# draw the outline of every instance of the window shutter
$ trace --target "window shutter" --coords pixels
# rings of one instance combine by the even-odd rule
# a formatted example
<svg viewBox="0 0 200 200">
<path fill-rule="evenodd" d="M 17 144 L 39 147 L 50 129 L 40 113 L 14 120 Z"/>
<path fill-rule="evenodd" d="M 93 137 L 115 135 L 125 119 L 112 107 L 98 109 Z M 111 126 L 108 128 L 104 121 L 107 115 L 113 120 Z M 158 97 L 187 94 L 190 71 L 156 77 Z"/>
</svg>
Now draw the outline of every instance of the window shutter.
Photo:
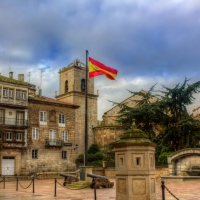
<svg viewBox="0 0 200 200">
<path fill-rule="evenodd" d="M 37 128 L 34 130 L 36 131 L 35 136 L 36 134 L 35 138 L 38 139 L 39 137 L 39 129 Z"/>
<path fill-rule="evenodd" d="M 44 122 L 48 121 L 47 120 L 47 112 L 44 112 Z"/>
</svg>

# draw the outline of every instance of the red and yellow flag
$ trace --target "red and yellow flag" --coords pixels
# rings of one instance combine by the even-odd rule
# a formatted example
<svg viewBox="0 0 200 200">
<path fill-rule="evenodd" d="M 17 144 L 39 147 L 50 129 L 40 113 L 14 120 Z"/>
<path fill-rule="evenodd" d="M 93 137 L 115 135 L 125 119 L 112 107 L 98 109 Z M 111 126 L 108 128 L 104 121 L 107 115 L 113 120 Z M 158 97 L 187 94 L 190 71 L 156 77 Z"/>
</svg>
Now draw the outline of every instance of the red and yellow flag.
<svg viewBox="0 0 200 200">
<path fill-rule="evenodd" d="M 93 77 L 101 75 L 105 75 L 108 79 L 113 80 L 115 80 L 116 76 L 117 76 L 118 70 L 115 69 L 107 66 L 89 57 L 89 78 L 93 78 Z"/>
</svg>

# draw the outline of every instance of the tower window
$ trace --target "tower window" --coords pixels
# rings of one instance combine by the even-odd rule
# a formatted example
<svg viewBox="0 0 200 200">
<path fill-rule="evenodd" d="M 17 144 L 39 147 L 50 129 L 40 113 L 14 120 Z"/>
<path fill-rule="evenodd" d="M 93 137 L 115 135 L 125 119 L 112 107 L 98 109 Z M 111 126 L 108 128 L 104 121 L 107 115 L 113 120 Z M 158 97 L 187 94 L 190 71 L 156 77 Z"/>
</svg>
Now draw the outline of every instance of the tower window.
<svg viewBox="0 0 200 200">
<path fill-rule="evenodd" d="M 81 82 L 81 92 L 85 92 L 85 79 L 82 79 Z"/>
<path fill-rule="evenodd" d="M 68 91 L 68 80 L 66 80 L 65 83 L 65 93 L 69 92 Z"/>
</svg>

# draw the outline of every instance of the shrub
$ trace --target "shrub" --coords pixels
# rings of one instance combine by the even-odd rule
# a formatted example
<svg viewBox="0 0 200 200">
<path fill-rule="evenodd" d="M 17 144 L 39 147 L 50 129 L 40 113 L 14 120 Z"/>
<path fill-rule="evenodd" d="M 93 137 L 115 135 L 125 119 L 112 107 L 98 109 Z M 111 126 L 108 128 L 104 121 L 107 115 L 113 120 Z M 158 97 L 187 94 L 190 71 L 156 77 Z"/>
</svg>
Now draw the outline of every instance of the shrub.
<svg viewBox="0 0 200 200">
<path fill-rule="evenodd" d="M 93 166 L 102 167 L 103 163 L 102 165 L 102 160 L 95 160 L 97 161 L 93 161 L 92 164 Z"/>
<path fill-rule="evenodd" d="M 88 157 L 88 161 L 91 162 L 99 160 L 102 160 L 103 158 L 103 156 L 102 152 L 98 152 L 94 154 L 89 154 Z"/>
<path fill-rule="evenodd" d="M 77 157 L 76 162 L 80 163 L 84 163 L 84 154 L 81 154 Z"/>
<path fill-rule="evenodd" d="M 88 154 L 94 154 L 100 151 L 100 150 L 97 144 L 92 144 L 88 150 Z"/>
<path fill-rule="evenodd" d="M 158 162 L 164 164 L 168 164 L 167 160 L 167 156 L 173 153 L 174 152 L 163 152 L 163 153 L 159 155 L 158 160 Z"/>
</svg>

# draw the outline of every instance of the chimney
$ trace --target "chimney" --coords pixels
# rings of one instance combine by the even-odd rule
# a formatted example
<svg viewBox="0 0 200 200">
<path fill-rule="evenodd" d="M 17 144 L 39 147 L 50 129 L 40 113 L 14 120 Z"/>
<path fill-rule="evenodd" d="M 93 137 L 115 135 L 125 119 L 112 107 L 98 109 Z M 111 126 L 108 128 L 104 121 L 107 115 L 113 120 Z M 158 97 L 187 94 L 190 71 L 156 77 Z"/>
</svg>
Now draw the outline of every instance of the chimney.
<svg viewBox="0 0 200 200">
<path fill-rule="evenodd" d="M 57 91 L 55 91 L 55 99 L 57 96 Z"/>
<path fill-rule="evenodd" d="M 40 98 L 42 95 L 42 89 L 39 89 L 39 94 L 38 94 Z"/>
<path fill-rule="evenodd" d="M 18 74 L 18 80 L 24 82 L 24 74 Z"/>
<path fill-rule="evenodd" d="M 9 78 L 13 79 L 13 72 L 9 72 Z"/>
</svg>

